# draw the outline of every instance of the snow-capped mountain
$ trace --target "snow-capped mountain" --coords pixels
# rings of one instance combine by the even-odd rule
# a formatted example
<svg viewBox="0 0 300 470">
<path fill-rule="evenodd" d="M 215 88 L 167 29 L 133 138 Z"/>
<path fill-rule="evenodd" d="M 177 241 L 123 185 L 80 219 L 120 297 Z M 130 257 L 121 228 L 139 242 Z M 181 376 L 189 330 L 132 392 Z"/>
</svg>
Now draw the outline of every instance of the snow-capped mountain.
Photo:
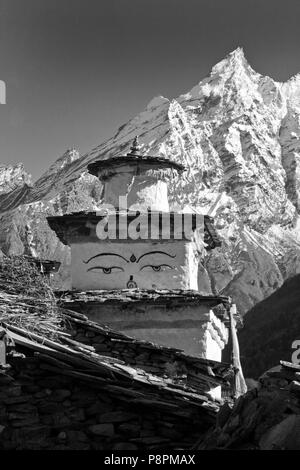
<svg viewBox="0 0 300 470">
<path fill-rule="evenodd" d="M 0 168 L 0 195 L 6 194 L 12 191 L 25 185 L 31 186 L 32 184 L 31 180 L 31 176 L 26 172 L 22 163 L 19 163 L 14 165 L 5 165 L 7 166 L 1 165 Z"/>
<path fill-rule="evenodd" d="M 40 256 L 62 260 L 64 267 L 61 272 L 61 285 L 67 288 L 69 253 L 48 227 L 44 217 L 48 214 L 60 214 L 84 209 L 93 210 L 100 205 L 101 186 L 97 179 L 86 173 L 87 164 L 95 160 L 127 152 L 135 135 L 139 136 L 143 154 L 166 156 L 185 165 L 188 170 L 170 188 L 170 198 L 174 209 L 194 205 L 198 211 L 212 215 L 224 246 L 213 251 L 204 262 L 207 280 L 199 289 L 207 290 L 209 284 L 212 291 L 232 295 L 243 313 L 278 288 L 286 278 L 300 272 L 300 176 L 300 74 L 283 84 L 254 72 L 245 58 L 243 51 L 239 48 L 213 67 L 210 74 L 189 91 L 172 100 L 160 96 L 153 99 L 143 111 L 118 129 L 115 135 L 81 157 L 74 149 L 68 151 L 28 190 L 24 199 L 7 208 L 2 204 L 0 247 L 5 253 L 22 252 L 26 225 L 30 224 Z"/>
</svg>

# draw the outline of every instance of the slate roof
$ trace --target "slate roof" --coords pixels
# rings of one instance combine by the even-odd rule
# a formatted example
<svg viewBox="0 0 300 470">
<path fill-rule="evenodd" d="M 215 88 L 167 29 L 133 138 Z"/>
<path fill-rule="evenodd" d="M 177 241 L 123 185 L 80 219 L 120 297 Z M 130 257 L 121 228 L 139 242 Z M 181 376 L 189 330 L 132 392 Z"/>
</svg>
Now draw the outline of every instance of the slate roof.
<svg viewBox="0 0 300 470">
<path fill-rule="evenodd" d="M 61 242 L 67 245 L 70 234 L 75 234 L 86 238 L 92 234 L 92 225 L 96 226 L 97 223 L 109 215 L 99 212 L 86 212 L 82 211 L 58 216 L 51 216 L 47 217 L 48 223 L 51 229 L 55 231 Z M 209 250 L 221 246 L 221 241 L 214 227 L 213 218 L 207 215 L 204 215 L 204 241 L 207 245 L 205 249 Z M 178 217 L 182 216 L 182 221 L 183 233 L 184 231 L 184 226 L 185 214 L 170 212 L 170 229 L 171 235 L 174 230 L 174 225 Z M 192 231 L 197 229 L 199 218 L 199 214 L 192 213 L 194 214 L 187 214 L 192 217 L 191 226 Z M 126 215 L 128 223 L 139 215 L 139 212 L 128 212 Z M 159 216 L 159 223 L 161 226 L 164 213 L 160 212 L 155 213 Z M 140 214 L 143 215 L 148 215 L 149 225 L 150 228 L 151 216 L 154 213 L 150 211 L 146 214 Z M 116 218 L 120 217 L 124 217 L 124 213 L 116 211 L 115 214 Z M 118 233 L 116 233 L 116 239 L 118 239 Z M 185 239 L 184 232 L 182 238 Z"/>
<path fill-rule="evenodd" d="M 171 307 L 182 304 L 196 305 L 205 304 L 209 304 L 211 308 L 219 306 L 217 316 L 226 316 L 227 309 L 231 304 L 231 298 L 227 296 L 209 295 L 204 295 L 194 290 L 187 290 L 175 289 L 171 290 L 165 289 L 161 290 L 157 289 L 117 289 L 113 290 L 103 290 L 81 291 L 72 290 L 68 291 L 55 291 L 60 304 L 72 306 L 83 304 L 87 302 L 91 303 L 95 302 L 109 304 L 116 303 L 120 305 L 129 304 L 145 304 L 149 303 L 158 305 L 162 304 L 166 304 Z"/>
<path fill-rule="evenodd" d="M 34 264 L 38 269 L 43 271 L 44 272 L 42 273 L 47 275 L 51 273 L 57 272 L 59 270 L 61 263 L 58 261 L 49 260 L 37 258 L 30 256 L 24 255 L 28 262 Z"/>
<path fill-rule="evenodd" d="M 92 163 L 88 164 L 87 169 L 91 175 L 98 176 L 99 171 L 106 169 L 114 169 L 117 167 L 123 166 L 125 164 L 134 165 L 138 167 L 148 167 L 151 169 L 156 170 L 157 168 L 164 169 L 171 168 L 169 169 L 174 169 L 180 172 L 184 171 L 185 167 L 183 165 L 165 158 L 153 156 L 145 155 L 137 155 L 129 154 L 124 156 L 117 156 L 102 160 L 99 160 Z"/>
<path fill-rule="evenodd" d="M 198 382 L 196 387 L 177 383 L 170 377 L 164 377 L 148 373 L 138 366 L 129 365 L 114 357 L 105 356 L 96 352 L 94 348 L 72 339 L 71 335 L 65 332 L 58 333 L 55 340 L 40 335 L 35 332 L 22 329 L 13 324 L 2 322 L 7 335 L 22 351 L 26 350 L 37 357 L 45 364 L 43 368 L 49 370 L 49 373 L 60 373 L 91 384 L 117 396 L 121 399 L 129 400 L 133 403 L 149 406 L 153 409 L 163 409 L 179 417 L 187 409 L 201 406 L 204 414 L 214 416 L 219 410 L 220 402 L 212 399 L 207 391 L 207 387 L 201 387 Z M 85 316 L 75 312 L 65 310 L 61 312 L 67 320 L 79 322 L 81 327 L 88 329 L 95 328 L 103 332 L 113 340 L 125 340 L 133 342 L 134 347 L 138 348 L 142 344 L 159 354 L 177 351 L 172 348 L 161 347 L 152 343 L 129 338 L 125 335 L 94 323 L 89 320 Z M 228 364 L 187 356 L 179 352 L 189 360 L 197 363 L 200 370 L 199 377 L 204 377 L 205 384 L 209 383 L 213 386 L 225 384 L 231 368 Z"/>
</svg>

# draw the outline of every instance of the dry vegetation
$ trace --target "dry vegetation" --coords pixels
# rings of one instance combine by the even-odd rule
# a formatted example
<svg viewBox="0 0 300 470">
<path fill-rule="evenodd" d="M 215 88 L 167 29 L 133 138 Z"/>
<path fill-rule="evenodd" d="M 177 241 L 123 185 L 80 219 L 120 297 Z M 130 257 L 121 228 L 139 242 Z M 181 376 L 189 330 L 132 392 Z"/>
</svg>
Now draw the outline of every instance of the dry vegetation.
<svg viewBox="0 0 300 470">
<path fill-rule="evenodd" d="M 14 325 L 32 332 L 37 332 L 48 337 L 55 337 L 61 325 L 62 319 L 56 304 L 55 297 L 47 279 L 41 275 L 35 265 L 31 264 L 25 257 L 20 256 L 16 257 L 4 257 L 0 262 L 0 323 Z"/>
</svg>

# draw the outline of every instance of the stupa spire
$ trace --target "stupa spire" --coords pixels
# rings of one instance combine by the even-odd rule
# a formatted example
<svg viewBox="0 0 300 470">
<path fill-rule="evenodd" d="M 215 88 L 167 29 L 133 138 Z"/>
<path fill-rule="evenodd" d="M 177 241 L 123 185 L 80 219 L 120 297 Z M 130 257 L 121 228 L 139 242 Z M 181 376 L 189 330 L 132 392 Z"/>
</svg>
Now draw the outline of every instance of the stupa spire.
<svg viewBox="0 0 300 470">
<path fill-rule="evenodd" d="M 138 136 L 135 136 L 135 137 L 132 143 L 132 146 L 130 148 L 130 152 L 126 154 L 128 155 L 137 155 L 139 152 L 141 148 L 141 145 L 139 143 Z"/>
</svg>

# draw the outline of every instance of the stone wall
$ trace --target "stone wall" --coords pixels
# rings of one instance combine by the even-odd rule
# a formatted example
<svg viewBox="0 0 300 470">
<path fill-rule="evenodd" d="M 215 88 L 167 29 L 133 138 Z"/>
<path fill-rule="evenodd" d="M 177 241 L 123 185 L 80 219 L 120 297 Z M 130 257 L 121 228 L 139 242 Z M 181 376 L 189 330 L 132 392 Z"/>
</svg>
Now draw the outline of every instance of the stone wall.
<svg viewBox="0 0 300 470">
<path fill-rule="evenodd" d="M 228 365 L 185 354 L 179 349 L 160 346 L 156 343 L 154 344 L 148 341 L 137 340 L 118 331 L 112 330 L 109 328 L 91 321 L 85 316 L 78 313 L 70 312 L 64 310 L 66 317 L 66 331 L 71 334 L 73 339 L 81 343 L 94 347 L 97 353 L 112 357 L 119 359 L 132 366 L 140 368 L 149 373 L 161 376 L 166 376 L 171 378 L 179 383 L 185 384 L 206 391 L 220 385 L 220 381 L 223 382 L 223 387 L 230 395 L 233 375 L 226 376 L 225 369 L 228 373 Z M 203 329 L 203 341 L 211 341 L 210 348 L 215 344 L 220 347 L 207 331 Z M 212 374 L 209 381 L 207 374 L 209 367 L 215 376 L 215 382 Z M 178 341 L 177 347 L 181 346 L 180 340 Z M 218 317 L 214 319 L 218 322 Z M 218 324 L 222 324 L 220 320 Z M 210 329 L 214 329 L 212 325 Z M 229 371 L 233 374 L 233 370 Z"/>
<path fill-rule="evenodd" d="M 131 450 L 180 449 L 189 448 L 213 422 L 213 417 L 198 406 L 189 405 L 180 407 L 170 401 L 169 405 L 156 403 L 137 403 L 121 387 L 113 386 L 97 385 L 95 378 L 91 384 L 56 372 L 48 362 L 43 360 L 43 354 L 24 357 L 18 353 L 9 359 L 10 366 L 3 366 L 0 370 L 0 449 L 11 449 L 98 450 Z"/>
<path fill-rule="evenodd" d="M 239 398 L 232 410 L 227 404 L 219 411 L 216 428 L 207 434 L 199 446 L 199 450 L 220 449 L 249 450 L 300 450 L 300 365 L 285 362 L 281 360 L 281 365 L 273 368 L 262 375 L 252 390 Z"/>
</svg>

